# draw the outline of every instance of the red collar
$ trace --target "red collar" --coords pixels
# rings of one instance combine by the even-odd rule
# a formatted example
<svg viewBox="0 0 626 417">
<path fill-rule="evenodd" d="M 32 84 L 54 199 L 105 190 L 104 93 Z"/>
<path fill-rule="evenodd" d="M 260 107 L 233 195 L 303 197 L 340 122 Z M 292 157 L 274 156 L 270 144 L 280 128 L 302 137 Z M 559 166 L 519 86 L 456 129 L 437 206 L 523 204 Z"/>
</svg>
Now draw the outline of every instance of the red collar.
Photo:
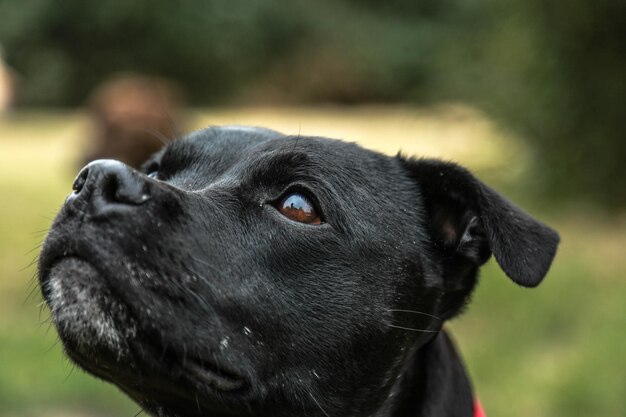
<svg viewBox="0 0 626 417">
<path fill-rule="evenodd" d="M 479 400 L 477 398 L 474 403 L 474 417 L 486 417 L 486 415 Z"/>
</svg>

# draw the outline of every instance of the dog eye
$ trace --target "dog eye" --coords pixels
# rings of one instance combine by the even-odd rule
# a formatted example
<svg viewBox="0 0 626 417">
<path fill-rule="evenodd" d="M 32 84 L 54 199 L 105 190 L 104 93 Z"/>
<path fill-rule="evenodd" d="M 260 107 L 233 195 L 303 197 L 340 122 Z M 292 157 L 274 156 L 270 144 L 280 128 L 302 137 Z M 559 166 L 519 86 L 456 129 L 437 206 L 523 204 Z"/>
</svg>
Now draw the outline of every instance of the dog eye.
<svg viewBox="0 0 626 417">
<path fill-rule="evenodd" d="M 277 208 L 284 216 L 294 221 L 307 224 L 321 224 L 322 220 L 310 199 L 303 194 L 298 192 L 294 192 L 286 195 L 278 203 Z"/>
<path fill-rule="evenodd" d="M 158 179 L 159 171 L 159 166 L 157 163 L 153 163 L 148 167 L 146 171 L 146 175 L 151 178 Z"/>
</svg>

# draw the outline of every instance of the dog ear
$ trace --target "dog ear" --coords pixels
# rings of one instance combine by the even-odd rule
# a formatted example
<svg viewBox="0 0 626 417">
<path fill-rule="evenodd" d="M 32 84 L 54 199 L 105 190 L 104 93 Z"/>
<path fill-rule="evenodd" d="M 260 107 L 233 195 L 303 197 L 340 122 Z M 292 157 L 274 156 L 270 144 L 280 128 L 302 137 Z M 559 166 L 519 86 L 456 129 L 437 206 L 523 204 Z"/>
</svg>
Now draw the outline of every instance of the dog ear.
<svg viewBox="0 0 626 417">
<path fill-rule="evenodd" d="M 527 287 L 535 287 L 543 280 L 554 258 L 559 241 L 558 233 L 530 216 L 473 176 L 469 171 L 455 164 L 431 159 L 408 159 L 398 156 L 408 170 L 410 177 L 414 178 L 420 186 L 432 229 L 432 235 L 437 245 L 450 255 L 459 256 L 477 266 L 486 262 L 491 252 L 505 273 L 517 284 Z"/>
</svg>

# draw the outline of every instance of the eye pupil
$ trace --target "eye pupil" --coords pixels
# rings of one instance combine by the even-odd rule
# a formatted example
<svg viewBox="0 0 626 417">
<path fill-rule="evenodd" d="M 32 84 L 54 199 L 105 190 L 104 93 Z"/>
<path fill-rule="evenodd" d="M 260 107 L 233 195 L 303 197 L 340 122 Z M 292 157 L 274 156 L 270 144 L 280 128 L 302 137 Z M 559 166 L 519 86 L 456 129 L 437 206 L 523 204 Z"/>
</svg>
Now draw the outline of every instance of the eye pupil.
<svg viewBox="0 0 626 417">
<path fill-rule="evenodd" d="M 309 224 L 321 224 L 321 219 L 311 201 L 307 197 L 300 193 L 292 193 L 285 196 L 280 202 L 277 209 L 285 216 L 294 221 Z"/>
</svg>

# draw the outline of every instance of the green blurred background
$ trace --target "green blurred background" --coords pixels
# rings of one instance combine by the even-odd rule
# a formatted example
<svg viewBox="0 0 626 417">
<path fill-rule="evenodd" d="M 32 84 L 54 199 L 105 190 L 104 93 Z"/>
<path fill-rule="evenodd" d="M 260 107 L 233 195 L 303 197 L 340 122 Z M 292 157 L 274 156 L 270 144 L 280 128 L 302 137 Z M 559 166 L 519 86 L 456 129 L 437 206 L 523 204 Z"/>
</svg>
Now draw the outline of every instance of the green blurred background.
<svg viewBox="0 0 626 417">
<path fill-rule="evenodd" d="M 185 130 L 213 124 L 255 124 L 291 133 L 325 135 L 353 141 L 392 154 L 399 151 L 456 160 L 561 232 L 563 243 L 546 283 L 534 290 L 516 288 L 492 262 L 486 267 L 469 312 L 451 324 L 487 413 L 492 416 L 626 416 L 626 177 L 623 166 L 626 155 L 626 3 L 622 0 L 508 0 L 388 0 L 293 1 L 113 0 L 103 2 L 32 0 L 0 0 L 0 42 L 15 85 L 15 106 L 0 116 L 0 417 L 132 416 L 140 410 L 113 388 L 88 376 L 64 359 L 33 279 L 35 259 L 49 224 L 69 190 L 89 133 L 89 118 L 82 106 L 95 87 L 112 75 L 122 72 L 162 76 L 178 84 L 188 100 Z"/>
</svg>

